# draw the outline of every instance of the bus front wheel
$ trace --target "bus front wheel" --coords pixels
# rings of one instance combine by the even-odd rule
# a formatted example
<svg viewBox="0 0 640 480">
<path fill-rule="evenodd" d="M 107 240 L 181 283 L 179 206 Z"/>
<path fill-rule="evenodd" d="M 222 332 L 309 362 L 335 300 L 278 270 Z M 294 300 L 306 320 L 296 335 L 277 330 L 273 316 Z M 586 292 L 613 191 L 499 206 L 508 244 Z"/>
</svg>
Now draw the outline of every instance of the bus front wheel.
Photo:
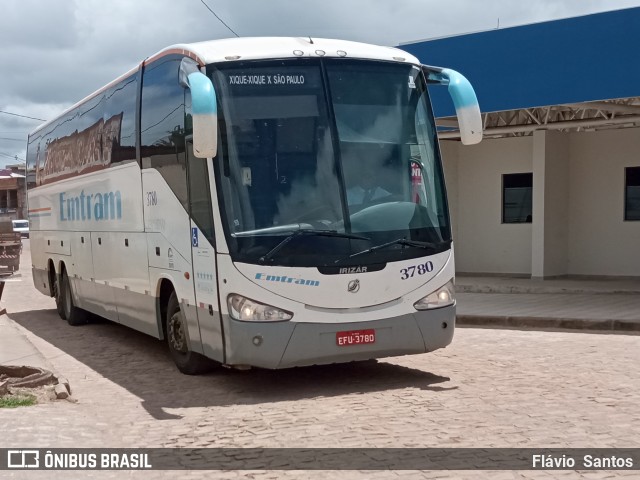
<svg viewBox="0 0 640 480">
<path fill-rule="evenodd" d="M 185 317 L 182 313 L 176 293 L 172 292 L 168 302 L 165 322 L 167 342 L 171 356 L 180 372 L 189 375 L 197 375 L 211 370 L 213 366 L 213 362 L 202 355 L 190 350 L 187 339 L 187 326 L 185 323 Z"/>
</svg>

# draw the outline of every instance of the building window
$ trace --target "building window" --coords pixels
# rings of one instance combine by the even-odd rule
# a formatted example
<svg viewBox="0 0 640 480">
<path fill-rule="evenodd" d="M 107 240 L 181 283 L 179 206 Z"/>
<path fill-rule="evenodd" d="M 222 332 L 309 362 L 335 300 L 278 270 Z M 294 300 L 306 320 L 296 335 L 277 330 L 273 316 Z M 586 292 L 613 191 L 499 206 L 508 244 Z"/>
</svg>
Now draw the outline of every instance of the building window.
<svg viewBox="0 0 640 480">
<path fill-rule="evenodd" d="M 624 217 L 625 221 L 640 221 L 640 167 L 627 167 L 625 170 L 625 215 Z"/>
<path fill-rule="evenodd" d="M 533 173 L 519 173 L 517 174 L 505 174 L 502 178 L 502 223 L 532 223 L 532 193 Z"/>
</svg>

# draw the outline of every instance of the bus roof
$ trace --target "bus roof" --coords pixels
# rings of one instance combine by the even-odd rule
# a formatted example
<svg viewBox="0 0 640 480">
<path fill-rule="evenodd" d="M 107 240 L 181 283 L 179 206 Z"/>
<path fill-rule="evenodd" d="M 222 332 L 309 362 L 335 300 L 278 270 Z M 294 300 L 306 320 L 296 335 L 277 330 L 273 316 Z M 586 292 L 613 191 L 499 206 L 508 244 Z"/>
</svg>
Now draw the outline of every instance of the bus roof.
<svg viewBox="0 0 640 480">
<path fill-rule="evenodd" d="M 149 60 L 162 55 L 167 51 L 184 50 L 192 52 L 205 64 L 239 60 L 250 60 L 276 58 L 316 57 L 322 56 L 395 61 L 405 61 L 411 63 L 419 63 L 418 59 L 411 54 L 397 48 L 367 44 L 358 42 L 331 39 L 304 37 L 241 37 L 186 44 L 176 45 L 163 50 Z"/>
<path fill-rule="evenodd" d="M 394 61 L 420 64 L 419 60 L 411 54 L 398 48 L 374 45 L 352 41 L 306 37 L 241 37 L 206 41 L 188 44 L 179 44 L 168 47 L 151 56 L 144 60 L 145 65 L 163 56 L 173 54 L 181 54 L 192 58 L 202 65 L 213 63 L 243 60 L 252 60 L 278 58 L 302 58 L 317 57 L 349 58 Z M 30 137 L 36 134 L 56 119 L 94 97 L 119 81 L 136 73 L 139 65 L 130 70 L 73 105 L 57 116 L 40 125 L 31 132 Z"/>
</svg>

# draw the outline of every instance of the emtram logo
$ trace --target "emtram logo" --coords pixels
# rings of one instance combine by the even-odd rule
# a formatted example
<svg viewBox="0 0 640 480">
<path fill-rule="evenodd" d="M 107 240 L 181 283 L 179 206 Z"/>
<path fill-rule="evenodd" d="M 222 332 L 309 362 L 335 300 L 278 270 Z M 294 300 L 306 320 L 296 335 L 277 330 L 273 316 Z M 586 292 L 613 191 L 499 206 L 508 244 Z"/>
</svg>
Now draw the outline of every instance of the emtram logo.
<svg viewBox="0 0 640 480">
<path fill-rule="evenodd" d="M 59 193 L 59 221 L 80 221 L 93 220 L 97 221 L 108 220 L 118 220 L 122 219 L 122 196 L 120 190 L 112 191 L 107 191 L 99 193 L 86 193 L 82 190 L 79 195 L 72 195 L 67 192 L 63 192 Z"/>
<path fill-rule="evenodd" d="M 301 285 L 306 286 L 320 286 L 320 281 L 316 280 L 312 280 L 290 277 L 283 275 L 273 275 L 262 273 L 255 273 L 255 279 L 258 280 L 270 282 L 277 282 Z"/>
<path fill-rule="evenodd" d="M 12 469 L 39 468 L 39 450 L 7 450 L 7 468 Z"/>
</svg>

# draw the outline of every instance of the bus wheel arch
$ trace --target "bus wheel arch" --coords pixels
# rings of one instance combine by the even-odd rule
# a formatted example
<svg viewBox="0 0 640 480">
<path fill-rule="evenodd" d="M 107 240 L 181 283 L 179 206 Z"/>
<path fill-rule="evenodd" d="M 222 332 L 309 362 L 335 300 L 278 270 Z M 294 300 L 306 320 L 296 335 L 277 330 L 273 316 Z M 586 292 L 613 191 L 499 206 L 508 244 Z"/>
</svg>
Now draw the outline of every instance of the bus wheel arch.
<svg viewBox="0 0 640 480">
<path fill-rule="evenodd" d="M 70 280 L 64 262 L 61 262 L 59 271 L 58 280 L 59 289 L 60 305 L 63 311 L 64 317 L 71 326 L 76 326 L 84 324 L 88 322 L 88 316 L 86 311 L 77 307 L 73 299 L 73 292 Z"/>
<path fill-rule="evenodd" d="M 49 258 L 47 264 L 48 287 L 50 297 L 55 297 L 55 289 L 54 291 L 56 280 L 56 271 L 53 259 Z"/>
<path fill-rule="evenodd" d="M 56 270 L 55 264 L 53 260 L 49 258 L 48 265 L 49 289 L 51 295 L 54 299 L 56 304 L 56 310 L 61 319 L 66 320 L 66 318 L 62 297 L 60 269 L 65 263 L 60 263 L 60 268 Z"/>
<path fill-rule="evenodd" d="M 162 320 L 162 327 L 161 331 L 168 346 L 169 352 L 173 360 L 177 367 L 182 373 L 190 375 L 197 375 L 209 371 L 213 367 L 214 362 L 200 354 L 189 349 L 188 329 L 182 309 L 183 308 L 172 283 L 167 279 L 163 279 L 160 284 L 159 289 L 158 304 L 158 315 Z"/>
<path fill-rule="evenodd" d="M 175 291 L 173 284 L 168 278 L 161 278 L 158 284 L 156 300 L 156 316 L 160 338 L 160 340 L 166 340 L 166 323 L 165 321 L 168 304 L 171 293 Z"/>
</svg>

